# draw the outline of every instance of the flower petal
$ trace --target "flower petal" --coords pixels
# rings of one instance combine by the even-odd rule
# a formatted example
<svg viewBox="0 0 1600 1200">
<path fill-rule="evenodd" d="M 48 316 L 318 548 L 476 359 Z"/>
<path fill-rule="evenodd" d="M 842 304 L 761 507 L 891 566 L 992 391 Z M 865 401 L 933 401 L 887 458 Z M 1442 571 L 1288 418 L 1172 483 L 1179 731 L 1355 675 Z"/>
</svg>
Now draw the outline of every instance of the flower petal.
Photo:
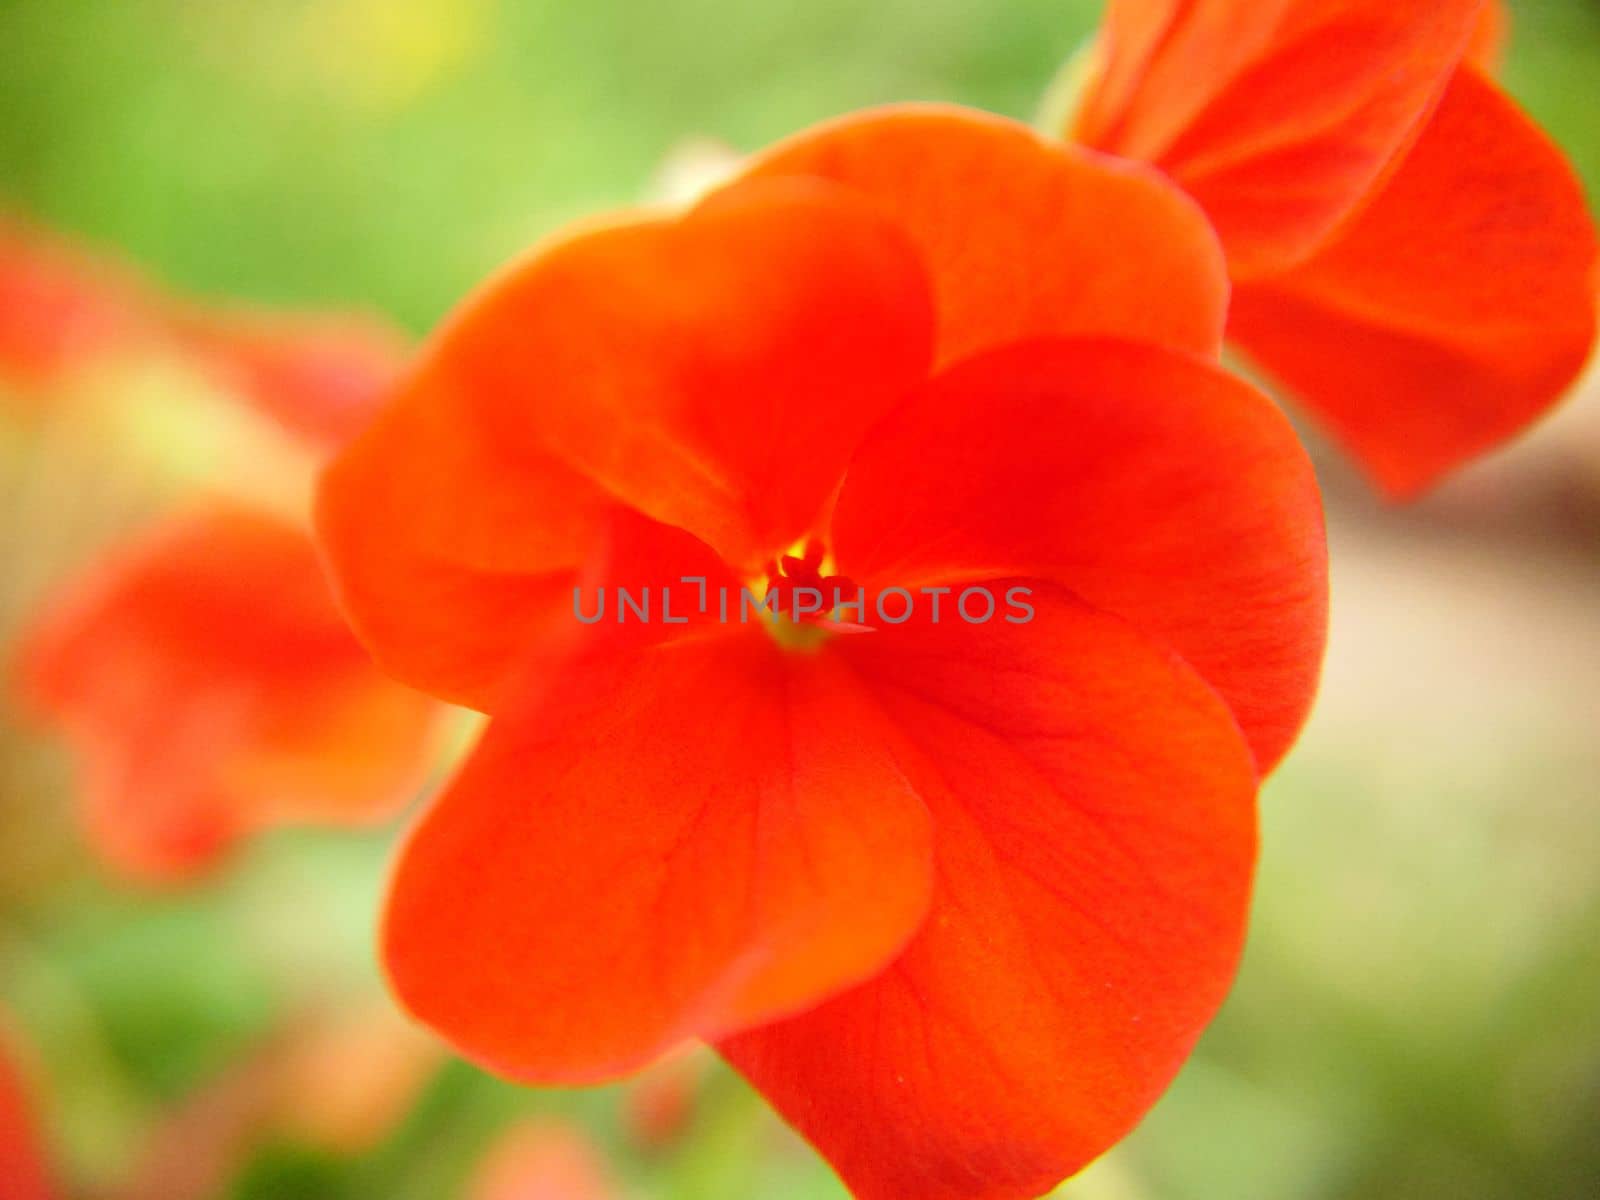
<svg viewBox="0 0 1600 1200">
<path fill-rule="evenodd" d="M 315 522 L 339 598 L 354 629 L 380 666 L 400 680 L 457 703 L 489 711 L 518 670 L 527 646 L 562 612 L 579 571 L 613 516 L 615 503 L 551 457 L 511 459 L 502 452 L 428 362 L 423 365 L 379 418 L 338 457 L 320 479 Z"/>
<path fill-rule="evenodd" d="M 381 676 L 346 629 L 329 595 L 310 539 L 295 527 L 253 510 L 216 506 L 169 520 L 70 583 L 22 648 L 22 682 L 34 706 L 59 725 L 83 759 L 85 810 L 91 835 L 108 860 L 138 875 L 178 876 L 210 864 L 234 838 L 259 826 L 285 820 L 343 823 L 389 816 L 413 794 L 427 768 L 435 705 Z"/>
<path fill-rule="evenodd" d="M 1225 707 L 1192 671 L 1118 622 L 1039 583 L 1032 598 L 1038 616 L 1030 624 L 921 623 L 849 640 L 840 646 L 902 738 L 901 763 L 935 820 L 937 882 L 932 912 L 908 950 L 881 976 L 805 1014 L 723 1041 L 722 1051 L 833 1164 L 859 1200 L 1022 1200 L 1040 1195 L 1123 1136 L 1168 1084 L 1229 987 L 1242 941 L 1254 852 L 1254 774 L 1249 754 Z"/>
<path fill-rule="evenodd" d="M 432 386 L 453 391 L 475 410 L 509 454 L 551 455 L 621 502 L 705 540 L 740 572 L 753 571 L 814 526 L 863 430 L 925 376 L 931 352 L 932 305 L 916 253 L 892 225 L 847 191 L 810 180 L 739 184 L 717 193 L 678 220 L 641 221 L 576 235 L 511 268 L 459 313 L 429 352 Z"/>
<path fill-rule="evenodd" d="M 879 717 L 846 670 L 828 655 L 788 654 L 763 632 L 749 628 L 648 646 L 612 645 L 597 626 L 578 659 L 539 671 L 524 707 L 498 715 L 464 770 L 410 836 L 393 880 L 385 926 L 385 955 L 392 984 L 407 1007 L 468 1055 L 502 1073 L 542 1082 L 584 1082 L 623 1074 L 689 1036 L 714 1036 L 797 1011 L 874 973 L 904 945 L 924 916 L 930 886 L 928 817 L 879 739 Z"/>
<path fill-rule="evenodd" d="M 1105 335 L 1152 341 L 1205 353 L 1217 352 L 1228 299 L 1227 279 L 1213 233 L 1192 203 L 1154 170 L 1044 141 L 1021 124 L 970 109 L 929 105 L 894 107 L 852 115 L 801 133 L 754 160 L 746 177 L 801 175 L 826 179 L 864 193 L 916 243 L 933 281 L 939 310 L 938 358 L 941 363 L 1028 337 Z"/>
<path fill-rule="evenodd" d="M 1557 147 L 1493 84 L 1467 66 L 1456 75 L 1435 117 L 1390 183 L 1361 215 L 1311 261 L 1277 280 L 1240 288 L 1229 334 L 1253 359 L 1307 403 L 1386 490 L 1398 496 L 1414 494 L 1450 469 L 1511 437 L 1541 415 L 1572 383 L 1594 347 L 1597 288 L 1595 232 L 1579 181 Z"/>
<path fill-rule="evenodd" d="M 427 355 L 392 402 L 323 474 L 317 500 L 317 525 L 338 595 L 352 626 L 380 666 L 400 680 L 455 703 L 490 712 L 525 672 L 525 661 L 542 640 L 570 627 L 574 588 L 642 586 L 694 573 L 721 582 L 726 569 L 709 549 L 687 533 L 651 521 L 616 501 L 552 455 L 530 451 L 508 454 L 452 383 L 447 364 Z"/>
<path fill-rule="evenodd" d="M 1423 5 L 1370 0 L 1114 0 L 1107 18 L 1099 79 L 1086 96 L 1069 135 L 1086 145 L 1160 165 L 1202 205 L 1221 235 L 1235 280 L 1269 274 L 1301 261 L 1358 206 L 1414 138 L 1467 49 L 1479 19 L 1483 0 L 1439 0 Z"/>
<path fill-rule="evenodd" d="M 1511 37 L 1511 15 L 1506 0 L 1485 0 L 1469 45 L 1466 58 L 1486 74 L 1492 75 L 1497 71 Z"/>
<path fill-rule="evenodd" d="M 1307 714 L 1317 683 L 1326 628 L 1327 577 L 1321 509 L 1314 475 L 1291 427 L 1271 401 L 1241 380 L 1194 357 L 1125 342 L 1035 342 L 981 356 L 953 367 L 878 425 L 856 457 L 836 507 L 833 538 L 841 570 L 855 579 L 911 588 L 988 574 L 1040 574 L 1061 581 L 1090 603 L 1118 615 L 1183 655 L 1230 705 L 1266 771 L 1286 752 Z"/>
</svg>

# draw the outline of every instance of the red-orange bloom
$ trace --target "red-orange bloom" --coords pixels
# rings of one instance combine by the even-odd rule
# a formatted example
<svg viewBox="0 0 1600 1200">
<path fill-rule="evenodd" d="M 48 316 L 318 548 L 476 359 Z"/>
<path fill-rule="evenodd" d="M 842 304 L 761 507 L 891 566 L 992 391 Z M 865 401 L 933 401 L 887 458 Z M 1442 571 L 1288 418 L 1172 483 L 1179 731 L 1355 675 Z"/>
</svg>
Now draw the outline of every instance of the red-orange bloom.
<svg viewBox="0 0 1600 1200">
<path fill-rule="evenodd" d="M 153 878 L 178 877 L 210 864 L 236 837 L 285 820 L 351 822 L 390 814 L 420 785 L 433 742 L 426 736 L 438 706 L 378 674 L 341 621 L 304 525 L 230 503 L 203 506 L 151 528 L 65 584 L 19 649 L 22 682 L 37 709 L 64 729 L 80 755 L 89 830 L 103 856 L 130 873 Z M 212 310 L 165 295 L 128 267 L 21 222 L 0 221 L 0 377 L 29 393 L 86 368 L 143 357 L 179 365 L 273 421 L 292 437 L 283 490 L 303 493 L 313 457 L 343 442 L 369 420 L 410 350 L 399 333 L 363 317 Z"/>
<path fill-rule="evenodd" d="M 13 1060 L 5 1037 L 0 1036 L 0 1195 L 7 1200 L 50 1200 L 56 1193 L 41 1145 L 30 1095 L 21 1071 Z"/>
<path fill-rule="evenodd" d="M 1228 289 L 1216 241 L 1195 206 L 1150 169 L 1043 142 L 1019 125 L 959 110 L 911 109 L 864 114 L 797 137 L 686 214 L 589 229 L 544 247 L 499 274 L 435 336 L 388 410 L 324 475 L 317 518 L 348 612 L 379 659 L 412 683 L 489 710 L 495 719 L 467 765 L 410 835 L 394 876 L 383 933 L 388 972 L 404 1003 L 476 1060 L 529 1081 L 592 1081 L 634 1070 L 685 1037 L 713 1040 L 868 1200 L 1035 1197 L 1123 1135 L 1175 1072 L 1227 989 L 1242 937 L 1253 858 L 1255 783 L 1294 739 L 1314 689 L 1324 628 L 1324 555 L 1318 499 L 1305 457 L 1271 401 L 1214 366 Z M 804 628 L 721 617 L 717 589 L 789 592 L 827 577 L 919 597 L 903 624 L 867 612 Z M 574 597 L 623 584 L 653 588 L 655 622 L 575 620 Z M 1033 620 L 965 619 L 954 608 L 965 589 L 1027 589 Z M 664 587 L 682 624 L 664 624 Z"/>
<path fill-rule="evenodd" d="M 302 528 L 266 512 L 215 503 L 165 521 L 97 561 L 54 599 L 22 647 L 20 675 L 31 705 L 60 726 L 78 754 L 86 824 L 93 843 L 106 859 L 131 874 L 154 879 L 180 877 L 212 863 L 237 837 L 287 820 L 354 824 L 391 814 L 421 787 L 431 745 L 434 702 L 381 676 L 347 629 L 328 591 L 313 545 Z"/>
<path fill-rule="evenodd" d="M 1301 398 L 1387 492 L 1404 497 L 1522 430 L 1564 393 L 1586 361 L 1595 340 L 1596 240 L 1579 181 L 1561 153 L 1484 72 L 1502 40 L 1505 13 L 1497 0 L 1436 0 L 1425 5 L 1366 0 L 1111 0 L 1091 78 L 1067 133 L 1086 145 L 1158 164 L 1201 203 L 1222 237 L 1237 287 L 1228 335 L 1249 356 Z"/>
<path fill-rule="evenodd" d="M 163 293 L 129 265 L 0 212 L 0 384 L 15 384 L 26 390 L 46 388 L 61 377 L 117 356 L 164 356 L 184 362 L 303 439 L 332 449 L 362 428 L 410 350 L 405 338 L 384 322 L 366 316 L 344 313 L 282 313 L 269 310 L 221 309 Z"/>
</svg>

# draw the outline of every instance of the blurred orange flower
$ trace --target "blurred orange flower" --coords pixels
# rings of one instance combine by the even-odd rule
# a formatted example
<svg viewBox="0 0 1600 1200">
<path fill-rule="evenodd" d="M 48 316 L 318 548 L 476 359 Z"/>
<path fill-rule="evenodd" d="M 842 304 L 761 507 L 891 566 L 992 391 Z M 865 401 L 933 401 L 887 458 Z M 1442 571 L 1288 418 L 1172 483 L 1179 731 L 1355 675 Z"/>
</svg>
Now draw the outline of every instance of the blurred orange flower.
<svg viewBox="0 0 1600 1200">
<path fill-rule="evenodd" d="M 328 592 L 313 546 L 302 528 L 264 511 L 217 503 L 172 517 L 107 553 L 51 600 L 19 653 L 19 676 L 30 705 L 60 726 L 78 754 L 86 824 L 95 846 L 109 862 L 132 874 L 152 879 L 179 878 L 211 864 L 240 836 L 279 822 L 362 823 L 392 815 L 422 784 L 429 762 L 436 705 L 381 675 L 349 633 Z"/>
<path fill-rule="evenodd" d="M 183 352 L 225 390 L 243 397 L 287 431 L 322 449 L 333 449 L 355 435 L 370 420 L 410 352 L 409 341 L 384 322 L 355 314 L 295 314 L 216 308 L 190 310 L 177 314 L 172 322 Z"/>
<path fill-rule="evenodd" d="M 293 1140 L 341 1154 L 356 1155 L 372 1150 L 407 1114 L 447 1053 L 441 1042 L 401 1014 L 386 996 L 376 1002 L 333 1012 L 306 1023 L 276 1056 L 277 1094 L 276 1126 Z"/>
<path fill-rule="evenodd" d="M 23 390 L 45 392 L 71 373 L 145 358 L 171 363 L 282 429 L 286 452 L 271 453 L 259 425 L 260 456 L 238 441 L 228 445 L 242 460 L 207 464 L 216 488 L 223 491 L 266 462 L 275 481 L 266 489 L 288 514 L 235 500 L 197 501 L 110 549 L 49 595 L 16 650 L 18 680 L 29 706 L 63 730 L 80 759 L 86 821 L 93 843 L 109 863 L 145 879 L 179 879 L 212 864 L 242 835 L 287 820 L 358 824 L 391 815 L 420 787 L 431 757 L 438 706 L 378 674 L 338 615 L 301 514 L 311 468 L 369 419 L 410 352 L 405 339 L 381 323 L 358 317 L 210 308 L 166 295 L 128 266 L 18 221 L 0 225 L 0 292 L 11 301 L 0 324 L 0 370 Z"/>
<path fill-rule="evenodd" d="M 1561 153 L 1484 72 L 1504 37 L 1505 10 L 1498 0 L 1440 0 L 1426 5 L 1360 0 L 1111 0 L 1086 88 L 1065 133 L 1082 144 L 1160 165 L 1202 205 L 1222 236 L 1236 288 L 1228 334 L 1242 351 L 1301 398 L 1387 492 L 1401 497 L 1416 493 L 1456 466 L 1514 436 L 1548 409 L 1577 377 L 1595 343 L 1596 237 L 1579 181 Z"/>
<path fill-rule="evenodd" d="M 573 1124 L 547 1119 L 535 1119 L 511 1127 L 495 1142 L 469 1185 L 465 1200 L 618 1200 L 622 1193 L 612 1179 L 603 1155 L 581 1128 Z"/>
<path fill-rule="evenodd" d="M 586 1082 L 630 1073 L 688 1037 L 713 1040 L 868 1200 L 1034 1197 L 1124 1135 L 1171 1078 L 1228 987 L 1241 943 L 1253 857 L 1256 777 L 1286 752 L 1311 702 L 1323 640 L 1326 584 L 1320 508 L 1308 461 L 1274 404 L 1215 365 L 1228 289 L 1214 237 L 1193 205 L 1153 170 L 1043 141 L 1021 126 L 960 109 L 864 113 L 797 137 L 685 214 L 588 228 L 544 247 L 497 275 L 430 342 L 387 409 L 324 474 L 317 523 L 351 619 L 381 662 L 407 681 L 493 714 L 478 750 L 410 835 L 391 883 L 383 942 L 390 979 L 407 1006 L 475 1060 L 527 1081 Z M 722 621 L 715 597 L 844 584 L 861 585 L 864 611 L 849 622 Z M 624 585 L 656 594 L 654 622 L 575 621 L 574 593 Z M 1029 594 L 1031 619 L 957 619 L 963 592 Z M 899 588 L 923 597 L 902 624 L 874 604 Z"/>
<path fill-rule="evenodd" d="M 59 375 L 132 340 L 154 336 L 144 285 L 132 272 L 20 220 L 0 213 L 0 381 L 35 389 L 53 382 Z"/>
<path fill-rule="evenodd" d="M 0 378 L 25 394 L 46 391 L 63 376 L 121 356 L 165 357 L 187 366 L 311 443 L 333 447 L 360 429 L 394 380 L 411 349 L 406 338 L 385 322 L 365 315 L 342 313 L 287 313 L 202 303 L 164 293 L 129 264 L 22 220 L 0 213 Z"/>
</svg>

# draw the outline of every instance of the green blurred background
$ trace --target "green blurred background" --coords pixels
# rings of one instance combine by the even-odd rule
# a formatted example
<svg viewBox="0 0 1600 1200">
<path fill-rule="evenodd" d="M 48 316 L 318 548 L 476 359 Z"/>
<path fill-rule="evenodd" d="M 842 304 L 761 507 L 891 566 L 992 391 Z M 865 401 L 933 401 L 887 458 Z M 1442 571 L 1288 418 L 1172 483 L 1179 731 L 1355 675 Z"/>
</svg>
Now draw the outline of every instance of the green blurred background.
<svg viewBox="0 0 1600 1200">
<path fill-rule="evenodd" d="M 1306 741 L 1265 795 L 1266 839 L 1252 945 L 1235 995 L 1178 1084 L 1135 1136 L 1063 1193 L 1087 1200 L 1580 1200 L 1600 1192 L 1600 450 L 1593 384 L 1550 431 L 1407 514 L 1380 511 L 1333 466 L 1328 472 L 1335 560 L 1335 633 L 1324 699 Z M 641 198 L 663 159 L 690 134 L 746 149 L 848 108 L 904 99 L 957 100 L 1028 118 L 1048 79 L 1097 19 L 1093 0 L 185 0 L 0 0 L 0 204 L 125 254 L 177 290 L 282 304 L 373 309 L 421 333 L 487 270 L 567 218 Z M 0 979 L 5 1005 L 39 1050 L 53 1148 L 84 1195 L 113 1196 L 159 1130 L 212 1129 L 235 1081 L 306 1005 L 358 1005 L 374 986 L 369 931 L 387 852 L 386 838 L 304 833 L 267 837 L 222 877 L 190 892 L 152 898 L 106 880 L 65 840 L 0 880 Z M 626 1093 L 532 1094 L 450 1064 L 362 1154 L 332 1152 L 277 1133 L 246 1138 L 228 1192 L 236 1200 L 425 1200 L 462 1194 L 462 1177 L 507 1120 L 528 1112 L 567 1113 L 593 1132 L 628 1194 L 646 1200 L 824 1200 L 844 1192 L 734 1079 L 711 1067 L 684 1128 L 653 1147 L 631 1132 Z M 1600 196 L 1600 6 L 1590 0 L 1518 2 L 1507 82 L 1565 146 Z M 60 752 L 8 733 L 5 752 L 29 757 L 0 813 L 64 802 L 67 774 Z"/>
</svg>

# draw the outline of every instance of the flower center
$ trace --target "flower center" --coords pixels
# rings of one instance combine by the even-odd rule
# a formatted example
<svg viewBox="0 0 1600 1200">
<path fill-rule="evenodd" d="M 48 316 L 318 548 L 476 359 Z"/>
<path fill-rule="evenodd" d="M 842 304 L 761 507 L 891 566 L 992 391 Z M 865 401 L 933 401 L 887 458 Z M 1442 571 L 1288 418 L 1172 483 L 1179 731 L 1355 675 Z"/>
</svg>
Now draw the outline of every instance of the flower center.
<svg viewBox="0 0 1600 1200">
<path fill-rule="evenodd" d="M 765 575 L 750 588 L 751 594 L 764 596 L 762 616 L 772 637 L 785 649 L 812 652 L 835 633 L 864 632 L 870 628 L 859 622 L 866 611 L 858 586 L 845 575 L 837 574 L 823 545 L 815 539 L 805 539 L 769 563 Z M 854 616 L 854 621 L 842 619 L 847 615 Z"/>
</svg>

